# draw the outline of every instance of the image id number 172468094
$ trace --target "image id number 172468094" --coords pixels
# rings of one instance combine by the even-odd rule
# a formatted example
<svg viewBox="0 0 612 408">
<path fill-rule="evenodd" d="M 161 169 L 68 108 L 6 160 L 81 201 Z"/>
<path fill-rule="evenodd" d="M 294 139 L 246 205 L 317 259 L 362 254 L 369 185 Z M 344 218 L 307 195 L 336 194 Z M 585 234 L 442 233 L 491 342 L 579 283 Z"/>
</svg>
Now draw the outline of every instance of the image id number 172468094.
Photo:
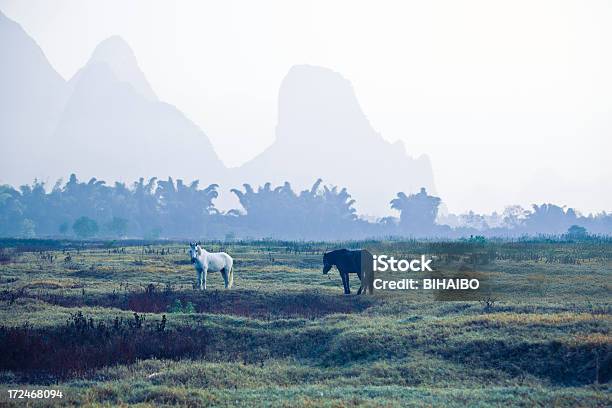
<svg viewBox="0 0 612 408">
<path fill-rule="evenodd" d="M 42 389 L 33 390 L 23 389 L 8 389 L 9 399 L 59 399 L 63 398 L 63 393 L 61 390 L 49 389 L 42 390 Z"/>
</svg>

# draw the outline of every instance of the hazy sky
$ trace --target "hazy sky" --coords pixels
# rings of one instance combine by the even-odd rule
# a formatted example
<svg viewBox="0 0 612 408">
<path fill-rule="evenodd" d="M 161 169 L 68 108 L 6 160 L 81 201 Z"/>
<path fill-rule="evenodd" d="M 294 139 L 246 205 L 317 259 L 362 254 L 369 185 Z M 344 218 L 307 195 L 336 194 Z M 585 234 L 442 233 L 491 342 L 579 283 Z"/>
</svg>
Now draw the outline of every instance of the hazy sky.
<svg viewBox="0 0 612 408">
<path fill-rule="evenodd" d="M 370 123 L 388 141 L 403 140 L 410 155 L 428 154 L 432 160 L 437 190 L 451 212 L 502 210 L 505 205 L 550 202 L 572 206 L 586 212 L 612 209 L 612 23 L 612 1 L 546 1 L 348 1 L 125 1 L 0 0 L 0 10 L 16 21 L 37 41 L 55 68 L 67 80 L 84 64 L 97 44 L 111 35 L 120 35 L 132 46 L 142 69 L 160 99 L 177 106 L 207 133 L 221 158 L 229 166 L 241 165 L 274 141 L 279 83 L 292 65 L 306 63 L 335 69 L 351 81 Z"/>
</svg>

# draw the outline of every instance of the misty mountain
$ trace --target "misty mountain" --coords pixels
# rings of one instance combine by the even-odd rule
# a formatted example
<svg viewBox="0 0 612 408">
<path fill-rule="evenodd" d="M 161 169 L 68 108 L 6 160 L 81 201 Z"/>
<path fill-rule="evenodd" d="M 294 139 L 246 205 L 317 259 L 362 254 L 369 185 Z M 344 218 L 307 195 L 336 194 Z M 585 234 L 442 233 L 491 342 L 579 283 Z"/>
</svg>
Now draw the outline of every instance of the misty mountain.
<svg viewBox="0 0 612 408">
<path fill-rule="evenodd" d="M 131 181 L 143 177 L 199 179 L 204 183 L 219 183 L 222 187 L 222 194 L 218 202 L 221 208 L 236 208 L 239 201 L 228 191 L 245 183 L 259 185 L 268 182 L 278 185 L 290 180 L 295 189 L 309 188 L 316 179 L 323 178 L 324 183 L 346 187 L 357 201 L 356 207 L 360 213 L 381 215 L 389 212 L 389 202 L 398 191 L 415 192 L 422 186 L 435 193 L 431 166 L 428 157 L 410 158 L 401 142 L 388 143 L 374 130 L 360 107 L 350 82 L 337 73 L 325 68 L 304 65 L 293 67 L 283 81 L 279 93 L 276 140 L 269 148 L 239 168 L 225 169 L 204 132 L 176 108 L 159 100 L 139 66 L 135 54 L 126 42 L 115 36 L 100 43 L 84 66 L 67 82 L 54 70 L 39 47 L 18 24 L 0 14 L 0 59 L 0 83 L 3 91 L 0 95 L 0 183 L 25 184 L 36 178 L 52 184 L 74 172 L 82 179 L 94 177 L 108 181 Z"/>
<path fill-rule="evenodd" d="M 120 180 L 134 180 L 140 177 L 176 177 L 188 179 L 221 180 L 226 171 L 206 135 L 191 121 L 172 105 L 160 102 L 140 69 L 131 48 L 119 37 L 111 37 L 98 45 L 87 63 L 68 83 L 54 70 L 38 45 L 19 25 L 0 13 L 0 90 L 0 182 L 18 185 L 32 182 L 34 177 L 52 184 L 74 172 L 83 178 L 95 177 L 109 181 Z"/>
<path fill-rule="evenodd" d="M 6 182 L 15 184 L 32 181 L 34 177 L 41 177 L 49 169 L 43 162 L 44 145 L 54 130 L 69 92 L 68 87 L 62 77 L 55 71 L 38 45 L 20 26 L 0 12 L 0 160 L 0 183 Z"/>
<path fill-rule="evenodd" d="M 53 135 L 55 146 L 50 149 L 53 154 L 51 169 L 60 177 L 76 171 L 82 178 L 95 177 L 107 180 L 133 180 L 143 176 L 174 177 L 187 179 L 220 180 L 226 171 L 206 135 L 192 122 L 173 106 L 159 101 L 136 63 L 136 59 L 128 45 L 118 37 L 114 37 L 99 44 L 88 63 L 69 81 L 73 90 Z"/>
<path fill-rule="evenodd" d="M 129 84 L 141 95 L 150 101 L 155 101 L 158 99 L 139 66 L 135 56 L 129 45 L 120 36 L 112 36 L 99 44 L 95 49 L 85 67 L 78 71 L 69 82 L 72 89 L 78 83 L 83 72 L 93 65 L 100 63 L 105 63 L 116 78 L 118 80 Z"/>
<path fill-rule="evenodd" d="M 259 184 L 268 181 L 278 185 L 287 180 L 300 189 L 308 186 L 319 177 L 323 177 L 325 183 L 346 187 L 356 201 L 356 206 L 360 213 L 373 214 L 389 213 L 389 201 L 397 191 L 417 192 L 421 186 L 435 193 L 432 168 L 429 160 L 425 155 L 415 159 L 407 155 L 403 142 L 390 143 L 386 141 L 374 130 L 360 107 L 351 83 L 337 72 L 321 67 L 301 65 L 292 68 L 282 82 L 279 93 L 278 106 L 278 119 L 275 142 L 258 156 L 233 172 L 232 178 L 237 181 Z"/>
</svg>

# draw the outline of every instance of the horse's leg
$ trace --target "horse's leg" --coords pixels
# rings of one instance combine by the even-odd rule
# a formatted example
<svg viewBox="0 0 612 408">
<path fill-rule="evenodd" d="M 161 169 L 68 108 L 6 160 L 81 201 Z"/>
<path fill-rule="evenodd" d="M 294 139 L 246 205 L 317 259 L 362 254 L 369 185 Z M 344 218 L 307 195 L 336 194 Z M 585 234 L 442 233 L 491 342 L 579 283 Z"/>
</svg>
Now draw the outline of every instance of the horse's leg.
<svg viewBox="0 0 612 408">
<path fill-rule="evenodd" d="M 224 284 L 226 289 L 228 288 L 228 272 L 227 267 L 223 267 L 225 268 L 221 269 L 221 273 L 224 280 Z"/>
<path fill-rule="evenodd" d="M 340 273 L 342 280 L 344 290 L 344 294 L 350 294 L 350 290 L 348 273 L 346 273 L 340 272 Z"/>
<path fill-rule="evenodd" d="M 196 271 L 196 279 L 195 288 L 199 288 L 201 285 L 201 273 L 202 273 L 198 268 Z"/>
<path fill-rule="evenodd" d="M 367 282 L 366 283 L 367 287 L 366 288 L 370 295 L 372 295 L 374 291 L 374 278 L 373 271 L 369 271 L 367 278 Z"/>
<path fill-rule="evenodd" d="M 229 284 L 228 286 L 230 289 L 233 285 L 233 262 L 232 262 L 229 267 Z"/>
<path fill-rule="evenodd" d="M 201 275 L 200 286 L 200 290 L 206 290 L 207 272 L 207 268 L 204 268 Z"/>
<path fill-rule="evenodd" d="M 346 285 L 345 292 L 346 294 L 350 294 L 351 293 L 350 288 L 350 280 L 349 273 L 346 273 Z"/>
<path fill-rule="evenodd" d="M 357 295 L 359 295 L 361 294 L 364 287 L 364 280 L 363 276 L 365 276 L 360 272 L 358 272 L 358 276 L 360 280 L 360 286 L 358 290 Z"/>
</svg>

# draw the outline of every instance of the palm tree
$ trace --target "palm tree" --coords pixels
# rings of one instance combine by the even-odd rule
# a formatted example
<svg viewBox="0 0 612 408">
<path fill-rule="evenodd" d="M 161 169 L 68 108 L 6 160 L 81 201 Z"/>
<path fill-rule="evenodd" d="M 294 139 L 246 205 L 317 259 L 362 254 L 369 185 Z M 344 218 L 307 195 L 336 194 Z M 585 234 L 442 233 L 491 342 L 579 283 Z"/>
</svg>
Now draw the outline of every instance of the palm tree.
<svg viewBox="0 0 612 408">
<path fill-rule="evenodd" d="M 409 232 L 413 234 L 420 234 L 430 232 L 435 225 L 439 205 L 441 201 L 440 198 L 428 195 L 425 188 L 421 188 L 419 193 L 408 196 L 402 192 L 397 193 L 397 197 L 390 202 L 391 208 L 400 211 L 400 226 L 405 232 Z"/>
</svg>

